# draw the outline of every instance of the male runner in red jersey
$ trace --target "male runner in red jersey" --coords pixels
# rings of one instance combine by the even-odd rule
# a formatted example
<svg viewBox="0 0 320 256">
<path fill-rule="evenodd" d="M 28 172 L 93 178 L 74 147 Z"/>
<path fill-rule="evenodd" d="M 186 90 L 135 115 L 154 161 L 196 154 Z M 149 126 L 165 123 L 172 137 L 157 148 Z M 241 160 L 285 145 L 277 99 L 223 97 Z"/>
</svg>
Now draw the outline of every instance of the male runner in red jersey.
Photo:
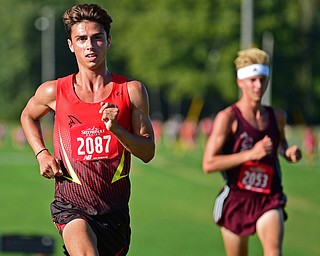
<svg viewBox="0 0 320 256">
<path fill-rule="evenodd" d="M 244 256 L 248 254 L 248 237 L 256 232 L 262 244 L 265 255 L 281 255 L 281 250 L 284 230 L 283 223 L 286 217 L 284 210 L 286 202 L 286 197 L 282 190 L 281 175 L 278 157 L 278 152 L 291 162 L 297 162 L 301 157 L 301 153 L 297 146 L 288 147 L 284 131 L 286 120 L 285 113 L 281 110 L 265 106 L 261 104 L 262 97 L 267 87 L 269 76 L 269 57 L 264 51 L 254 48 L 241 51 L 235 61 L 237 72 L 237 83 L 242 93 L 240 99 L 234 104 L 219 112 L 214 121 L 211 134 L 208 139 L 203 158 L 203 169 L 205 173 L 221 171 L 226 183 L 216 200 L 214 208 L 214 221 L 221 226 L 222 234 L 227 255 L 232 256 Z"/>
<path fill-rule="evenodd" d="M 149 116 L 149 105 L 147 92 L 142 83 L 108 72 L 106 61 L 106 54 L 111 42 L 109 31 L 112 20 L 108 13 L 98 5 L 92 4 L 76 5 L 63 14 L 63 20 L 68 36 L 68 44 L 71 51 L 75 54 L 79 72 L 56 80 L 44 82 L 37 90 L 34 96 L 30 99 L 21 115 L 21 122 L 27 139 L 35 154 L 40 166 L 40 174 L 47 178 L 56 180 L 55 199 L 51 206 L 52 217 L 63 239 L 66 248 L 65 255 L 126 255 L 128 251 L 130 242 L 130 229 L 128 205 L 130 194 L 130 186 L 129 175 L 131 154 L 148 163 L 154 156 L 155 150 L 153 130 Z M 55 111 L 54 134 L 54 156 L 47 150 L 41 132 L 40 119 L 51 110 Z"/>
</svg>

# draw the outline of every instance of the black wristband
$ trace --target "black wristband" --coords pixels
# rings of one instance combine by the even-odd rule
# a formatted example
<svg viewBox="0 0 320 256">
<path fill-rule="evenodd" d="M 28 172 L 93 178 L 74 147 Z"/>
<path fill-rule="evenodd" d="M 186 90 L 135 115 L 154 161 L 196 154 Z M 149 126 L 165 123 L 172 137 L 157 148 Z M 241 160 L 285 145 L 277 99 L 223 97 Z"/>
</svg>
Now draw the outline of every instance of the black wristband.
<svg viewBox="0 0 320 256">
<path fill-rule="evenodd" d="M 35 155 L 35 156 L 37 160 L 38 155 L 42 153 L 44 151 L 49 151 L 47 150 L 49 149 L 45 148 L 41 150 Z"/>
</svg>

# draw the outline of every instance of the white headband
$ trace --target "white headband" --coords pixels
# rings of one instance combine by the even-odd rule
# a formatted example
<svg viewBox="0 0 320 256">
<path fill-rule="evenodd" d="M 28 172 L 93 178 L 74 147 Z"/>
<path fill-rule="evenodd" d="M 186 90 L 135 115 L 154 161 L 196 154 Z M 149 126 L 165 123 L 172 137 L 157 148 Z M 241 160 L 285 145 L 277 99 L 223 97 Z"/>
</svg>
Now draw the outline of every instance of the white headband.
<svg viewBox="0 0 320 256">
<path fill-rule="evenodd" d="M 239 69 L 237 71 L 237 78 L 240 80 L 255 76 L 263 75 L 269 77 L 269 72 L 270 74 L 269 68 L 267 65 L 257 64 L 253 64 Z"/>
</svg>

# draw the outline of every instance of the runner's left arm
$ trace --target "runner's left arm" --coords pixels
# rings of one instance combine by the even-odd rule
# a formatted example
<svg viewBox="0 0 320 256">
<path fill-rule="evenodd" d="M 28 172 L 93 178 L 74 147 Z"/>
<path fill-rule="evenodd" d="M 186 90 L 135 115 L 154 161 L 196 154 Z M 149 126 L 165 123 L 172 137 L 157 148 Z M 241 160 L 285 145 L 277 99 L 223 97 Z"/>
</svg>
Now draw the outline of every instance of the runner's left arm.
<svg viewBox="0 0 320 256">
<path fill-rule="evenodd" d="M 284 111 L 276 108 L 275 113 L 280 132 L 280 137 L 279 150 L 278 148 L 280 155 L 281 155 L 287 160 L 291 162 L 298 162 L 301 158 L 302 156 L 301 151 L 297 145 L 295 145 L 289 146 L 285 135 L 286 117 L 286 115 Z"/>
<path fill-rule="evenodd" d="M 126 130 L 117 123 L 117 118 L 119 110 L 114 106 L 106 104 L 102 104 L 100 111 L 102 114 L 102 120 L 106 123 L 106 127 L 113 133 L 124 147 L 132 154 L 145 162 L 149 162 L 154 157 L 155 151 L 154 133 L 149 115 L 149 101 L 147 91 L 143 84 L 137 81 L 130 81 L 128 84 L 128 90 L 131 103 L 131 117 L 133 130 L 133 134 Z"/>
</svg>

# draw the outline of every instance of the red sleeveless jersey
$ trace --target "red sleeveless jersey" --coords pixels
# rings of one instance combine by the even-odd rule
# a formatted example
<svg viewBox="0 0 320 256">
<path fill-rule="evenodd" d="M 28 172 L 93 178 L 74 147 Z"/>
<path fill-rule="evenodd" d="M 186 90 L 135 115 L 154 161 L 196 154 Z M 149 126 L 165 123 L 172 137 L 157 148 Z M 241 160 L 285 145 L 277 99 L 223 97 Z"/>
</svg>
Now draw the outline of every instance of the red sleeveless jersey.
<svg viewBox="0 0 320 256">
<path fill-rule="evenodd" d="M 234 191 L 239 191 L 239 192 L 253 195 L 257 193 L 266 194 L 272 194 L 282 192 L 281 172 L 278 157 L 278 149 L 280 137 L 280 134 L 275 116 L 272 107 L 265 107 L 269 116 L 269 124 L 265 129 L 261 131 L 254 128 L 245 120 L 240 111 L 235 105 L 231 105 L 238 123 L 236 132 L 227 142 L 223 149 L 223 154 L 229 154 L 239 152 L 250 149 L 260 140 L 266 135 L 270 137 L 273 143 L 273 150 L 271 154 L 258 161 L 253 161 L 245 163 L 238 167 L 222 172 L 222 174 L 228 186 Z"/>
<path fill-rule="evenodd" d="M 104 214 L 127 207 L 130 195 L 130 187 L 129 174 L 131 162 L 131 156 L 129 152 L 125 150 L 115 136 L 107 130 L 99 112 L 100 106 L 100 102 L 94 103 L 87 103 L 80 100 L 77 96 L 74 90 L 74 81 L 75 73 L 57 80 L 56 105 L 54 128 L 54 155 L 62 161 L 62 169 L 65 176 L 56 178 L 55 195 L 56 200 L 70 203 L 75 206 L 80 208 L 90 215 Z M 112 74 L 112 90 L 109 96 L 103 101 L 117 105 L 119 109 L 118 124 L 122 127 L 130 132 L 132 132 L 130 102 L 127 86 L 128 78 Z"/>
</svg>

